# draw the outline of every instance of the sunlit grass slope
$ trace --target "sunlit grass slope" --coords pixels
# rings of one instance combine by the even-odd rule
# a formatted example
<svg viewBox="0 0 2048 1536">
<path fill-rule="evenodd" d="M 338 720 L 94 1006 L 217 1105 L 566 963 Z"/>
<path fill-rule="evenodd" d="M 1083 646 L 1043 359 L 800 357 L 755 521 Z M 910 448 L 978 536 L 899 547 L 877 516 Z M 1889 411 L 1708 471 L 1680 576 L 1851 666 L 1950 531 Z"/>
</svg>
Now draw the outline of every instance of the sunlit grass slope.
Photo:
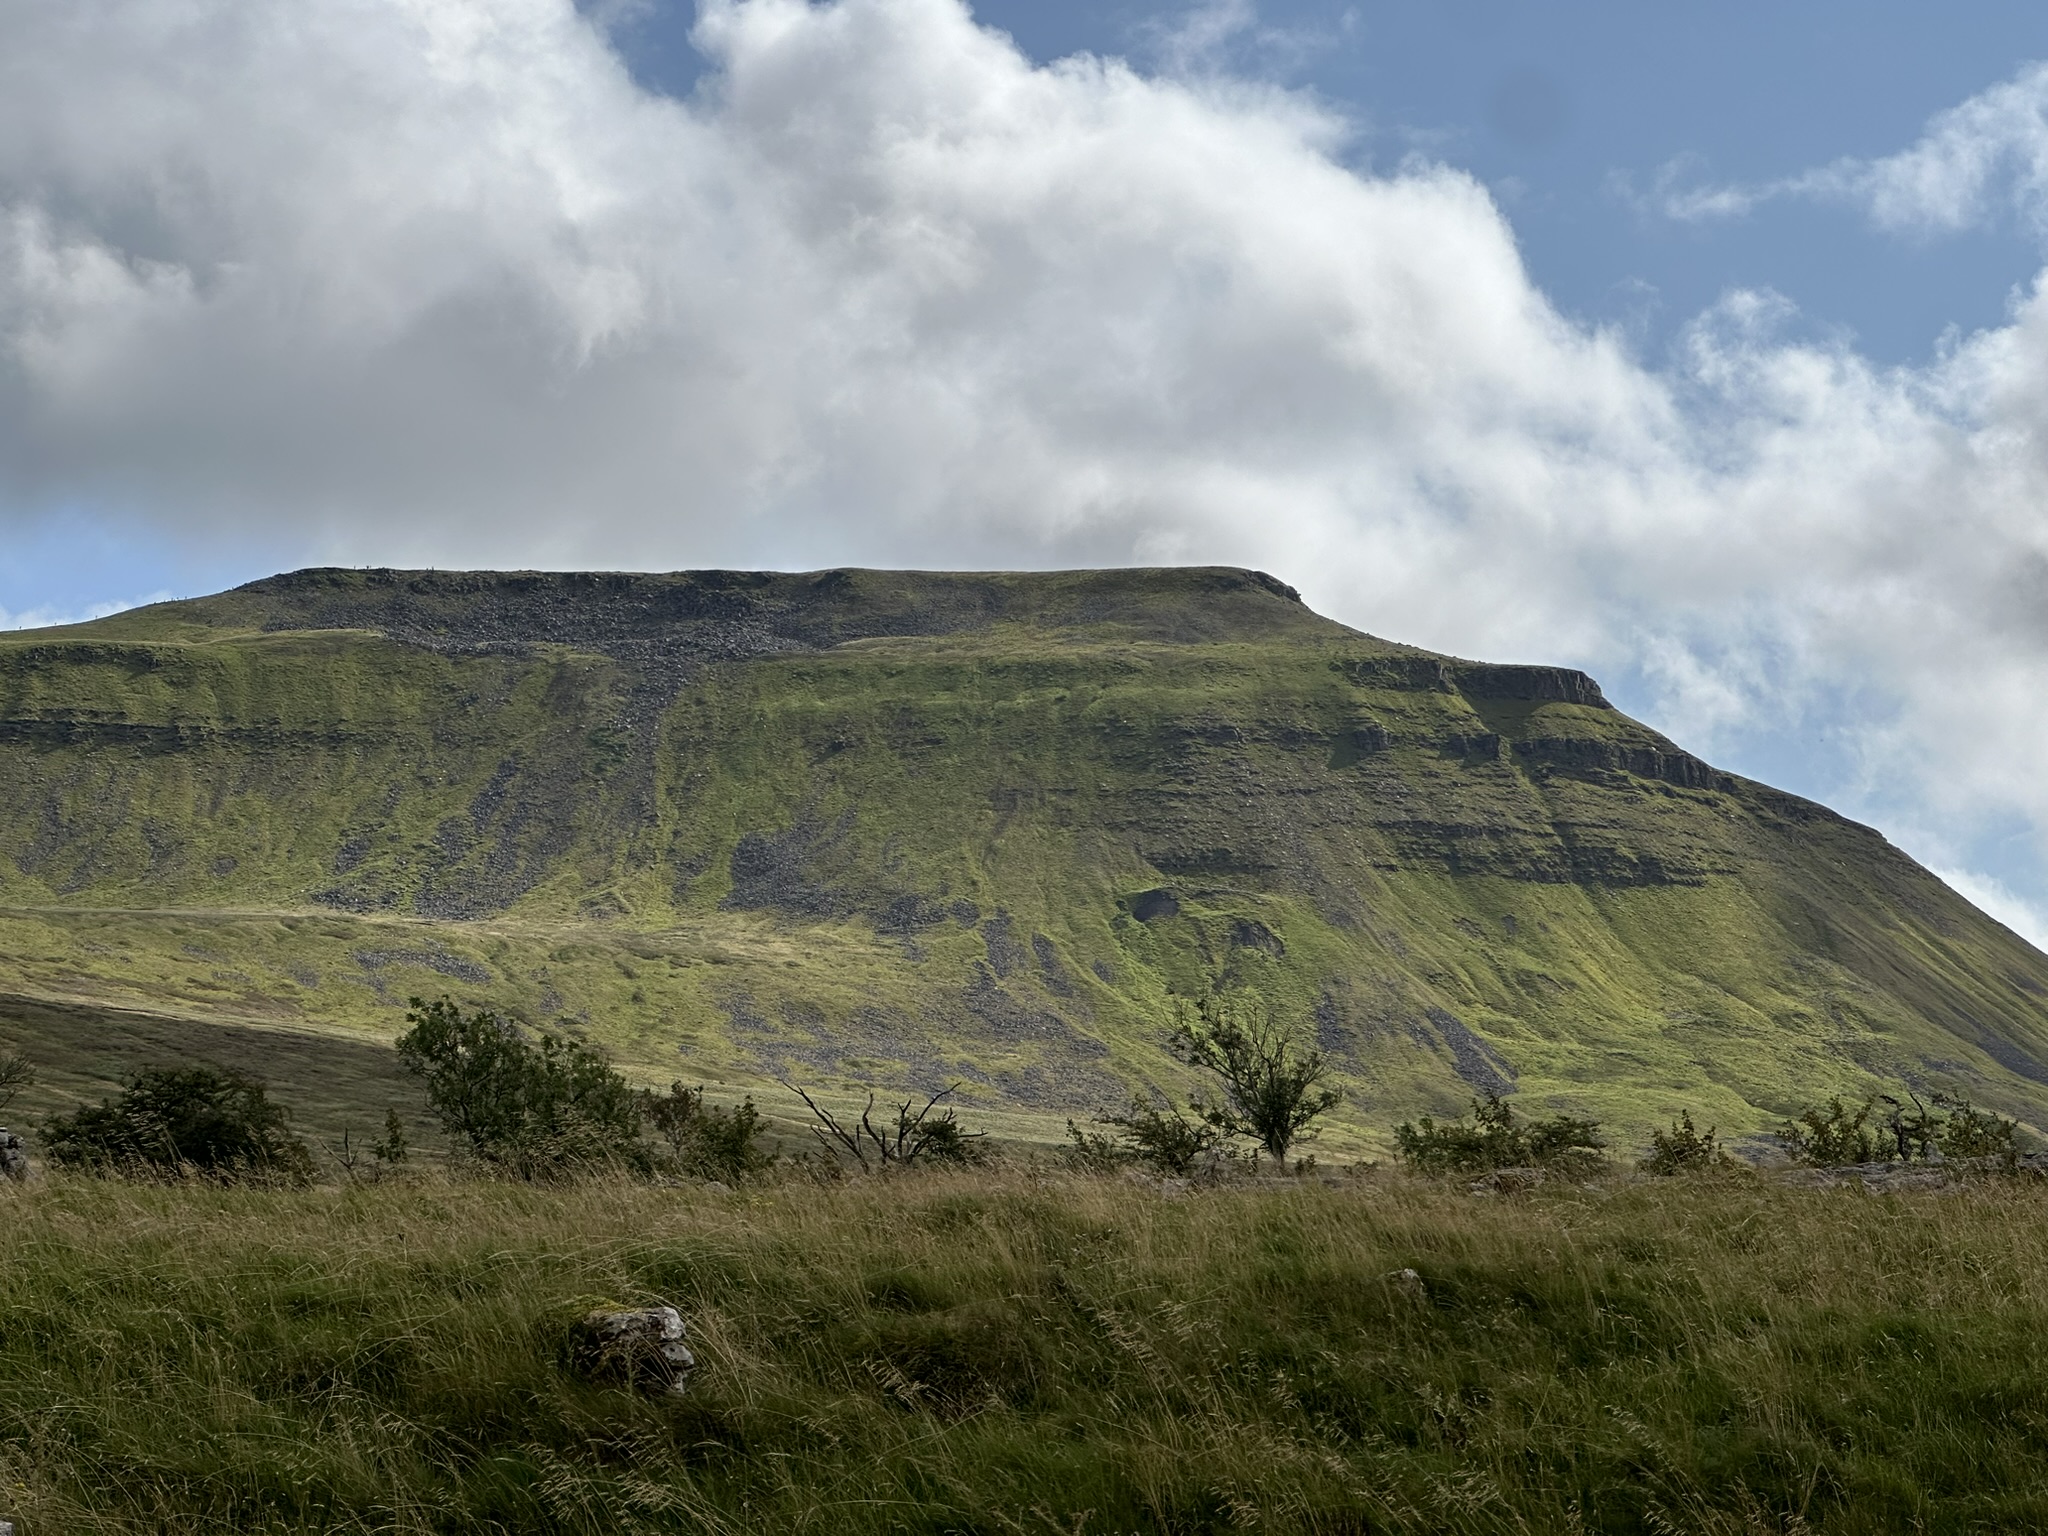
<svg viewBox="0 0 2048 1536">
<path fill-rule="evenodd" d="M 1869 832 L 1804 801 L 1719 773 L 1612 709 L 1581 673 L 1454 661 L 1374 639 L 1315 616 L 1271 577 L 1204 569 L 1013 575 L 695 573 L 669 577 L 314 571 L 0 643 L 0 989 L 31 996 L 391 1038 L 409 994 L 442 992 L 588 1032 L 640 1076 L 906 1085 L 962 1078 L 970 1099 L 1055 1129 L 1064 1114 L 1182 1079 L 1159 1045 L 1172 997 L 1248 988 L 1323 1042 L 1350 1085 L 1339 1145 L 1485 1089 L 1597 1116 L 1635 1135 L 1684 1107 L 1739 1134 L 1826 1093 L 1943 1088 L 2048 1124 L 2048 962 Z"/>
<path fill-rule="evenodd" d="M 2048 1527 L 2048 1209 L 2038 1188 L 2002 1183 L 1916 1198 L 1679 1181 L 1499 1201 L 1396 1178 L 1215 1191 L 1173 1201 L 1121 1182 L 1001 1174 L 758 1188 L 735 1194 L 596 1185 L 560 1190 L 438 1183 L 296 1193 L 55 1180 L 0 1196 L 0 1511 L 30 1536 L 172 1531 L 283 1533 L 1063 1533 L 2028 1532 Z M 684 1311 L 701 1367 L 687 1397 L 666 1402 L 582 1384 L 563 1369 L 568 1328 L 588 1307 L 662 1302 Z"/>
</svg>

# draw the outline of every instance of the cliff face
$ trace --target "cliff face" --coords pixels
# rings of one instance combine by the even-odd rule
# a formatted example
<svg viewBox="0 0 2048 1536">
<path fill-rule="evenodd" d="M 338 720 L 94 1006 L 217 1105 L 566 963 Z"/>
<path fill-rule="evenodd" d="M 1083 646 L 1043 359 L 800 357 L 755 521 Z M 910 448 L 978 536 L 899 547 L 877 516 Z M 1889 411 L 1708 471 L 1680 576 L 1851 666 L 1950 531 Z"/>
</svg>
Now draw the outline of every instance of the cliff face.
<svg viewBox="0 0 2048 1536">
<path fill-rule="evenodd" d="M 563 1016 L 650 1073 L 904 1083 L 958 1075 L 990 1104 L 1050 1116 L 1179 1079 L 1157 1047 L 1170 994 L 1247 988 L 1317 1035 L 1350 1075 L 1354 1124 L 1455 1107 L 1473 1090 L 1512 1091 L 1638 1128 L 1685 1107 L 1741 1131 L 1828 1092 L 1946 1088 L 2048 1122 L 2048 962 L 1861 826 L 1712 768 L 1614 710 L 1581 672 L 1461 662 L 1386 643 L 1317 617 L 1270 576 L 1209 569 L 1013 575 L 695 573 L 667 576 L 307 571 L 73 628 L 0 640 L 0 991 L 391 1033 L 409 992 L 448 991 L 544 1022 Z"/>
</svg>

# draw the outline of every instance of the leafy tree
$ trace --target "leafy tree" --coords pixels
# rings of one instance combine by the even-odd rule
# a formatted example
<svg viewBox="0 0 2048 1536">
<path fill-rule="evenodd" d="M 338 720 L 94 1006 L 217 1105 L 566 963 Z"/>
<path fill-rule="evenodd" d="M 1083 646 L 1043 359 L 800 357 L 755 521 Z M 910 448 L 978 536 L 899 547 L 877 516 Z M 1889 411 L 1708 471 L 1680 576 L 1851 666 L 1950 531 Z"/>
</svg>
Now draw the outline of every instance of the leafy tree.
<svg viewBox="0 0 2048 1536">
<path fill-rule="evenodd" d="M 128 1080 L 120 1097 L 47 1121 L 42 1134 L 45 1153 L 54 1164 L 105 1172 L 194 1172 L 217 1178 L 271 1177 L 301 1183 L 312 1175 L 312 1159 L 304 1144 L 288 1132 L 288 1111 L 270 1100 L 263 1082 L 209 1063 L 189 1067 L 145 1070 Z"/>
<path fill-rule="evenodd" d="M 1127 1164 L 1134 1156 L 1132 1149 L 1119 1138 L 1083 1128 L 1069 1118 L 1067 1122 L 1068 1135 L 1073 1144 L 1064 1150 L 1066 1163 L 1088 1173 L 1109 1173 Z"/>
<path fill-rule="evenodd" d="M 1428 1173 L 1482 1173 L 1510 1167 L 1544 1167 L 1594 1159 L 1606 1146 L 1596 1121 L 1562 1114 L 1534 1122 L 1520 1122 L 1509 1104 L 1493 1094 L 1473 1100 L 1474 1123 L 1452 1122 L 1440 1125 L 1425 1115 L 1419 1123 L 1405 1122 L 1394 1132 L 1398 1157 L 1417 1171 Z"/>
<path fill-rule="evenodd" d="M 702 1085 L 692 1091 L 675 1081 L 665 1095 L 646 1094 L 643 1099 L 644 1115 L 655 1132 L 667 1143 L 672 1167 L 690 1177 L 729 1180 L 766 1168 L 774 1159 L 756 1144 L 761 1132 L 760 1116 L 750 1097 L 734 1109 L 707 1105 Z"/>
<path fill-rule="evenodd" d="M 1314 1120 L 1339 1103 L 1341 1092 L 1322 1086 L 1329 1072 L 1323 1053 L 1302 1043 L 1264 1008 L 1246 1018 L 1246 1010 L 1223 1001 L 1202 998 L 1191 1017 L 1184 1003 L 1178 1005 L 1170 1046 L 1183 1061 L 1215 1074 L 1223 1095 L 1220 1103 L 1191 1100 L 1191 1106 L 1213 1127 L 1227 1135 L 1247 1137 L 1283 1166 L 1289 1150 Z"/>
<path fill-rule="evenodd" d="M 397 1042 L 405 1067 L 423 1079 L 429 1105 L 448 1133 L 476 1158 L 499 1171 L 524 1179 L 546 1179 L 605 1163 L 644 1166 L 646 1159 L 639 1140 L 642 1101 L 600 1052 L 581 1043 L 545 1033 L 531 1043 L 509 1022 L 484 1009 L 467 1014 L 446 997 L 431 1003 L 411 998 L 409 1029 Z"/>
</svg>

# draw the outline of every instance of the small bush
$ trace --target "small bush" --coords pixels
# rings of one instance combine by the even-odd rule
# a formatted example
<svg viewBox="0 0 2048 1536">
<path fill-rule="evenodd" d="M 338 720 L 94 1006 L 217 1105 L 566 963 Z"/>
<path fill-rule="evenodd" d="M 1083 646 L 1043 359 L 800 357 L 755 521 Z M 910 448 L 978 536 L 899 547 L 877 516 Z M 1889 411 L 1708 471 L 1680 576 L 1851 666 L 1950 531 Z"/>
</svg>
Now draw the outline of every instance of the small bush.
<svg viewBox="0 0 2048 1536">
<path fill-rule="evenodd" d="M 1473 1124 L 1455 1122 L 1439 1125 L 1426 1115 L 1418 1123 L 1404 1122 L 1395 1132 L 1397 1156 L 1416 1171 L 1434 1174 L 1483 1173 L 1510 1167 L 1560 1167 L 1597 1163 L 1606 1144 L 1593 1120 L 1564 1115 L 1526 1123 L 1518 1122 L 1511 1107 L 1496 1095 L 1473 1100 Z"/>
<path fill-rule="evenodd" d="M 1658 1176 L 1673 1176 L 1714 1171 L 1734 1167 L 1734 1161 L 1718 1143 L 1715 1128 L 1710 1126 L 1704 1133 L 1697 1130 L 1688 1111 L 1666 1131 L 1652 1131 L 1650 1153 L 1637 1164 L 1641 1171 Z"/>
<path fill-rule="evenodd" d="M 1928 1158 L 1937 1145 L 1944 1124 L 1911 1094 L 1911 1110 L 1891 1095 L 1881 1095 L 1881 1101 L 1886 1107 L 1877 1122 L 1879 1156 L 1902 1162 Z"/>
<path fill-rule="evenodd" d="M 1101 1132 L 1084 1129 L 1069 1118 L 1066 1123 L 1071 1146 L 1062 1149 L 1066 1164 L 1085 1173 L 1105 1174 L 1113 1172 L 1133 1161 L 1131 1150 L 1120 1139 Z"/>
<path fill-rule="evenodd" d="M 2016 1121 L 1974 1107 L 1967 1098 L 1937 1097 L 1936 1104 L 1950 1112 L 1941 1128 L 1937 1145 L 1944 1157 L 1958 1160 L 1996 1158 L 2010 1165 L 2016 1163 L 2018 1154 Z"/>
<path fill-rule="evenodd" d="M 1289 1150 L 1315 1120 L 1340 1102 L 1341 1092 L 1321 1087 L 1329 1071 L 1323 1053 L 1300 1042 L 1263 1008 L 1249 1016 L 1232 1003 L 1202 998 L 1191 1018 L 1184 1004 L 1179 1005 L 1170 1046 L 1183 1061 L 1213 1073 L 1221 1082 L 1221 1104 L 1191 1103 L 1207 1123 L 1226 1135 L 1247 1137 L 1284 1168 Z"/>
<path fill-rule="evenodd" d="M 288 1111 L 269 1100 L 264 1083 L 209 1063 L 185 1068 L 147 1070 L 128 1080 L 119 1098 L 48 1120 L 43 1129 L 44 1152 L 53 1164 L 105 1173 L 199 1174 L 220 1179 L 269 1178 L 301 1183 L 312 1177 L 312 1158 L 304 1144 L 288 1132 Z"/>
<path fill-rule="evenodd" d="M 372 1144 L 370 1151 L 380 1164 L 386 1167 L 395 1167 L 409 1161 L 409 1143 L 404 1124 L 396 1109 L 387 1107 L 384 1137 Z"/>
<path fill-rule="evenodd" d="M 929 1163 L 961 1167 L 982 1163 L 990 1157 L 984 1131 L 969 1132 L 960 1124 L 954 1111 L 949 1108 L 935 1118 L 911 1127 L 917 1139 L 918 1154 Z"/>
<path fill-rule="evenodd" d="M 893 1127 L 886 1118 L 881 1128 L 872 1119 L 876 1096 L 871 1090 L 859 1120 L 844 1122 L 814 1100 L 806 1090 L 785 1082 L 784 1086 L 801 1098 L 813 1117 L 812 1133 L 832 1158 L 828 1166 L 837 1166 L 838 1153 L 845 1152 L 863 1169 L 883 1169 L 918 1164 L 964 1166 L 985 1160 L 984 1132 L 968 1132 L 959 1124 L 956 1112 L 949 1107 L 935 1114 L 936 1106 L 960 1087 L 957 1083 L 930 1096 L 922 1107 L 913 1109 L 913 1101 L 905 1100 L 896 1109 Z"/>
<path fill-rule="evenodd" d="M 527 1180 L 558 1178 L 607 1164 L 645 1171 L 648 1160 L 640 1141 L 641 1099 L 596 1048 L 544 1033 L 536 1043 L 525 1040 L 512 1024 L 483 1009 L 467 1015 L 446 997 L 430 1004 L 414 997 L 407 1019 L 413 1027 L 396 1044 L 404 1065 L 424 1080 L 428 1102 L 447 1133 L 475 1158 L 497 1171 Z"/>
<path fill-rule="evenodd" d="M 1779 1131 L 1779 1138 L 1794 1161 L 1814 1166 L 1843 1166 L 1876 1161 L 1879 1146 L 1867 1123 L 1875 1102 L 1869 1099 L 1852 1111 L 1836 1096 L 1825 1106 L 1808 1106 L 1795 1121 L 1786 1122 Z"/>
<path fill-rule="evenodd" d="M 1085 1165 L 1104 1169 L 1135 1161 L 1166 1175 L 1184 1176 L 1194 1171 L 1221 1148 L 1226 1133 L 1208 1120 L 1191 1118 L 1169 1103 L 1133 1099 L 1124 1113 L 1098 1115 L 1098 1123 L 1114 1128 L 1114 1135 L 1084 1132 L 1070 1120 L 1067 1131 L 1076 1144 L 1075 1157 Z"/>
<path fill-rule="evenodd" d="M 732 1110 L 706 1105 L 703 1086 L 692 1090 L 675 1081 L 665 1095 L 646 1094 L 643 1101 L 645 1119 L 667 1146 L 667 1161 L 672 1170 L 690 1177 L 728 1181 L 765 1169 L 774 1159 L 756 1144 L 761 1132 L 760 1116 L 750 1097 Z"/>
</svg>

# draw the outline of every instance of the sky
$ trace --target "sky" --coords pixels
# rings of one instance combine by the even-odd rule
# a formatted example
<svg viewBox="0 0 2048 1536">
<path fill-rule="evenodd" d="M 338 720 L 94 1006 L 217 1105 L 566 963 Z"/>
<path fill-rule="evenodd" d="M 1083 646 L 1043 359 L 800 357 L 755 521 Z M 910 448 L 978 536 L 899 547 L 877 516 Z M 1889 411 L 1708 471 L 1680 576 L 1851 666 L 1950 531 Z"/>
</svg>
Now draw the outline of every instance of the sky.
<svg viewBox="0 0 2048 1536">
<path fill-rule="evenodd" d="M 301 0 L 0 0 L 0 626 L 61 622 L 312 563 L 643 568 L 866 565 L 968 568 L 1226 562 L 1273 570 L 1328 614 L 1374 633 L 1467 656 L 1584 665 L 1620 704 L 1706 757 L 1865 819 L 2036 943 L 2048 929 L 2048 619 L 2048 12 L 2023 5 L 1512 3 L 1507 0 L 1217 0 L 1197 6 L 941 0 Z"/>
</svg>

